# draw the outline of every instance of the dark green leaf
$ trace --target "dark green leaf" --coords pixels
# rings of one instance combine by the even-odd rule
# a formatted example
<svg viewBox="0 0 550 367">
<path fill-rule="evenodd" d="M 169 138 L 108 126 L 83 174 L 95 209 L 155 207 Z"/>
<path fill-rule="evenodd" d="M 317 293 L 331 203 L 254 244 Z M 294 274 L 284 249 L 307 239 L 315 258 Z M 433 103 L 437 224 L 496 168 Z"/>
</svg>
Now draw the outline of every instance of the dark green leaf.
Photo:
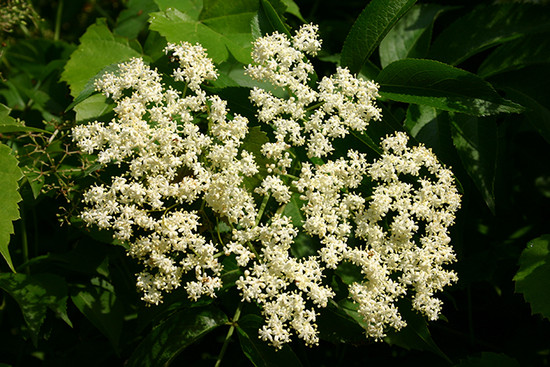
<svg viewBox="0 0 550 367">
<path fill-rule="evenodd" d="M 384 339 L 389 345 L 397 345 L 408 350 L 428 351 L 433 353 L 450 362 L 450 360 L 441 350 L 434 341 L 428 328 L 426 320 L 420 315 L 411 309 L 408 301 L 403 303 L 407 303 L 407 307 L 400 307 L 400 312 L 403 318 L 407 323 L 406 327 L 399 331 L 390 331 Z"/>
<path fill-rule="evenodd" d="M 258 18 L 261 34 L 270 34 L 276 31 L 285 34 L 290 37 L 291 35 L 281 16 L 273 6 L 270 1 L 266 0 L 260 0 L 260 10 L 258 13 Z"/>
<path fill-rule="evenodd" d="M 365 344 L 365 343 L 369 342 L 365 335 L 365 330 L 361 327 L 348 316 L 339 308 L 333 307 L 330 305 L 325 309 L 323 309 L 321 313 L 317 318 L 317 323 L 319 327 L 320 338 L 335 343 Z"/>
<path fill-rule="evenodd" d="M 291 367 L 297 367 L 302 366 L 300 361 L 290 347 L 286 345 L 279 350 L 276 349 L 265 342 L 258 338 L 258 331 L 263 323 L 263 319 L 259 316 L 250 314 L 244 316 L 239 319 L 237 328 L 239 340 L 244 353 L 251 362 L 257 367 L 267 367 L 271 366 L 276 367 L 280 366 Z"/>
<path fill-rule="evenodd" d="M 453 155 L 453 151 L 451 135 L 449 123 L 448 114 L 440 111 L 433 107 L 421 105 L 411 104 L 408 109 L 405 123 L 405 127 L 411 136 L 428 147 L 432 149 L 439 159 L 448 164 L 450 163 Z"/>
<path fill-rule="evenodd" d="M 550 63 L 550 33 L 539 34 L 520 38 L 514 41 L 504 44 L 498 48 L 487 57 L 480 66 L 477 74 L 485 78 L 496 74 L 525 67 L 534 64 L 545 64 Z"/>
<path fill-rule="evenodd" d="M 430 57 L 453 65 L 458 64 L 472 56 L 492 46 L 512 40 L 527 34 L 537 33 L 550 30 L 550 13 L 546 7 L 530 4 L 508 4 L 491 5 L 481 4 L 446 28 L 435 40 L 430 51 Z"/>
<path fill-rule="evenodd" d="M 496 124 L 494 120 L 487 118 L 480 118 L 459 114 L 450 115 L 452 136 L 454 145 L 465 168 L 480 192 L 490 210 L 495 213 L 495 185 L 497 165 L 498 143 L 498 134 Z"/>
<path fill-rule="evenodd" d="M 140 57 L 141 55 L 130 46 L 127 39 L 113 35 L 108 28 L 104 19 L 99 19 L 95 24 L 91 25 L 80 39 L 80 46 L 74 51 L 66 65 L 61 79 L 69 84 L 72 96 L 77 97 L 83 90 L 89 81 L 108 65 L 126 61 L 133 57 Z"/>
<path fill-rule="evenodd" d="M 438 4 L 419 4 L 412 7 L 395 25 L 387 34 L 380 44 L 380 61 L 383 68 L 394 61 L 407 58 L 424 58 L 428 50 L 434 19 L 442 12 L 449 8 Z"/>
<path fill-rule="evenodd" d="M 503 88 L 509 97 L 525 106 L 527 109 L 524 113 L 524 115 L 529 122 L 549 144 L 550 142 L 550 114 L 549 105 L 545 106 L 530 96 L 517 90 L 510 88 Z"/>
<path fill-rule="evenodd" d="M 17 302 L 21 309 L 24 318 L 33 336 L 34 341 L 36 342 L 40 329 L 46 317 L 46 312 L 48 308 L 55 312 L 57 316 L 63 319 L 68 325 L 72 326 L 66 311 L 66 302 L 68 297 L 66 281 L 62 278 L 56 275 L 50 274 L 44 274 L 28 275 L 20 273 L 2 273 L 0 276 L 0 287 L 10 294 Z"/>
<path fill-rule="evenodd" d="M 526 301 L 531 305 L 532 313 L 534 314 L 541 313 L 545 318 L 550 319 L 550 294 L 547 289 L 550 289 L 550 235 L 546 234 L 529 242 L 527 246 L 523 251 L 519 260 L 519 269 L 514 278 L 516 292 L 522 293 Z"/>
<path fill-rule="evenodd" d="M 443 110 L 481 116 L 504 112 L 508 113 L 524 111 L 522 107 L 501 97 L 491 85 L 476 75 L 460 69 L 433 60 L 415 59 L 404 59 L 392 63 L 382 70 L 377 79 L 381 86 L 380 91 L 381 96 L 396 101 L 428 105 Z"/>
<path fill-rule="evenodd" d="M 458 364 L 454 367 L 520 367 L 520 364 L 514 359 L 504 354 L 495 353 L 491 352 L 483 352 L 479 356 L 475 356 L 469 357 Z"/>
<path fill-rule="evenodd" d="M 2 210 L 0 210 L 0 252 L 13 272 L 15 271 L 8 248 L 10 241 L 10 237 L 14 230 L 12 222 L 20 218 L 18 203 L 22 199 L 19 193 L 19 188 L 18 181 L 23 175 L 21 170 L 18 166 L 18 161 L 11 153 L 11 149 L 4 144 L 0 144 L 0 188 L 0 203 L 2 203 Z"/>
<path fill-rule="evenodd" d="M 369 3 L 356 20 L 345 40 L 341 55 L 341 64 L 348 67 L 353 74 L 358 72 L 386 35 L 395 24 L 414 4 L 417 0 L 374 0 Z"/>
<path fill-rule="evenodd" d="M 122 329 L 123 315 L 123 311 L 122 304 L 118 300 L 112 285 L 105 281 L 99 278 L 92 278 L 92 284 L 82 285 L 77 285 L 71 293 L 71 299 L 80 311 L 91 323 L 107 337 L 114 348 L 117 349 Z"/>
<path fill-rule="evenodd" d="M 143 366 L 145 367 L 168 366 L 173 359 L 187 347 L 197 341 L 205 335 L 220 326 L 228 322 L 227 316 L 217 308 L 210 306 L 202 308 L 194 308 L 191 310 L 183 310 L 174 314 L 153 329 L 143 340 L 137 347 L 126 364 L 129 367 Z"/>
<path fill-rule="evenodd" d="M 147 26 L 148 22 L 149 13 L 151 13 L 159 10 L 154 0 L 130 0 L 127 4 L 125 9 L 120 13 L 117 19 L 117 24 L 114 29 L 114 33 L 132 39 L 136 38 L 143 29 Z"/>
</svg>

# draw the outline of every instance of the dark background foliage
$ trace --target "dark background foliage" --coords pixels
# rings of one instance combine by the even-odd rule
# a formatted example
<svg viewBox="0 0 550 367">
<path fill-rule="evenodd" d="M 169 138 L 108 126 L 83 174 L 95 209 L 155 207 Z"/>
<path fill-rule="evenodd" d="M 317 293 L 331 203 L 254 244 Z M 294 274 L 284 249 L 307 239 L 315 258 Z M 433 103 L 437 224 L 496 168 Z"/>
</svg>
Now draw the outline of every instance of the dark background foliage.
<svg viewBox="0 0 550 367">
<path fill-rule="evenodd" d="M 463 203 L 451 235 L 458 260 L 453 266 L 461 280 L 442 294 L 444 306 L 442 319 L 427 324 L 417 315 L 408 315 L 409 327 L 401 334 L 391 335 L 383 342 L 369 342 L 361 336 L 361 327 L 336 312 L 320 318 L 321 346 L 307 349 L 298 341 L 277 354 L 253 337 L 258 325 L 256 306 L 246 305 L 243 311 L 249 318 L 242 319 L 228 346 L 222 365 L 232 366 L 265 365 L 340 366 L 386 365 L 461 366 L 547 366 L 550 362 L 550 297 L 547 259 L 550 228 L 550 51 L 550 9 L 548 5 L 517 4 L 501 1 L 488 10 L 477 1 L 418 1 L 416 6 L 439 7 L 423 24 L 417 44 L 407 46 L 408 58 L 438 60 L 468 72 L 463 83 L 491 83 L 497 93 L 490 102 L 503 107 L 509 100 L 526 108 L 497 114 L 465 105 L 454 107 L 450 100 L 404 93 L 413 81 L 404 68 L 394 71 L 385 64 L 383 53 L 399 36 L 382 44 L 353 70 L 380 82 L 386 127 L 371 133 L 374 141 L 392 129 L 407 130 L 414 138 L 432 148 L 446 165 L 452 166 L 463 191 Z M 10 117 L 23 119 L 28 127 L 59 132 L 58 139 L 49 139 L 36 130 L 17 136 L 4 128 L 0 133 L 15 153 L 25 176 L 20 182 L 20 219 L 15 222 L 9 249 L 18 277 L 3 260 L 0 267 L 0 366 L 90 366 L 153 365 L 170 361 L 174 365 L 214 365 L 223 343 L 239 296 L 226 290 L 213 302 L 190 303 L 183 292 L 174 292 L 161 307 L 145 308 L 134 288 L 137 265 L 125 255 L 124 246 L 112 243 L 110 235 L 84 228 L 76 222 L 79 191 L 92 177 L 74 173 L 73 168 L 91 168 L 77 159 L 65 135 L 78 116 L 69 107 L 75 97 L 61 75 L 82 34 L 101 17 L 115 34 L 131 10 L 133 38 L 152 56 L 146 13 L 155 10 L 152 1 L 65 0 L 32 2 L 36 13 L 27 19 L 27 26 L 2 35 L 0 102 L 11 109 Z M 296 0 L 304 20 L 319 24 L 324 51 L 315 63 L 319 76 L 334 71 L 337 59 L 351 67 L 361 55 L 345 48 L 354 42 L 353 29 L 368 1 Z M 533 281 L 515 274 L 531 265 L 529 247 L 535 248 L 543 274 Z M 286 22 L 293 29 L 303 22 L 296 13 L 285 12 Z M 433 68 L 434 63 L 408 59 L 410 69 Z M 212 330 L 200 328 L 198 314 L 216 323 Z M 389 80 L 402 88 L 392 91 Z M 162 345 L 159 340 L 176 340 Z"/>
</svg>

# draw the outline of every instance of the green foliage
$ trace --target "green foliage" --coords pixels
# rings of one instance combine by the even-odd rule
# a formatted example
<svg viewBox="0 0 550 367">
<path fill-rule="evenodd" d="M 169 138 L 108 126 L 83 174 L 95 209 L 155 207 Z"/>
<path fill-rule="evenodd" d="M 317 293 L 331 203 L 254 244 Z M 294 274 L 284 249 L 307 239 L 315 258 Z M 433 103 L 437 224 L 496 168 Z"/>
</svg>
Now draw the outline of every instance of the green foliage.
<svg viewBox="0 0 550 367">
<path fill-rule="evenodd" d="M 447 27 L 435 40 L 430 50 L 430 57 L 454 65 L 458 64 L 472 56 L 490 47 L 513 40 L 526 35 L 550 31 L 550 15 L 545 7 L 537 5 L 508 3 L 510 4 L 489 5 L 482 3 Z M 456 35 L 467 35 L 468 37 L 463 38 Z"/>
<path fill-rule="evenodd" d="M 550 286 L 550 235 L 544 235 L 529 242 L 526 248 L 522 252 L 519 262 L 520 268 L 514 278 L 516 291 L 523 294 L 525 299 L 530 304 L 533 314 L 540 313 L 546 318 L 550 320 L 550 296 L 547 291 Z"/>
<path fill-rule="evenodd" d="M 131 0 L 122 2 L 77 0 L 64 2 L 59 12 L 47 1 L 32 2 L 44 21 L 11 25 L 0 51 L 0 251 L 4 259 L 0 266 L 0 365 L 125 365 L 129 366 L 214 365 L 257 366 L 411 365 L 434 366 L 533 366 L 549 364 L 550 274 L 550 236 L 548 231 L 550 200 L 550 88 L 550 12 L 548 3 L 500 2 L 490 5 L 455 1 L 451 7 L 436 1 L 382 0 L 325 3 L 319 0 Z M 80 122 L 112 119 L 113 102 L 96 92 L 94 82 L 132 57 L 141 57 L 161 73 L 168 73 L 168 59 L 162 51 L 167 42 L 200 42 L 216 64 L 220 77 L 208 85 L 207 91 L 228 101 L 228 109 L 250 119 L 249 133 L 240 148 L 254 153 L 261 171 L 243 182 L 250 189 L 257 187 L 268 172 L 259 148 L 274 134 L 272 129 L 257 122 L 256 109 L 249 101 L 250 88 L 262 85 L 245 75 L 242 67 L 250 62 L 251 43 L 259 36 L 273 32 L 290 34 L 306 21 L 319 24 L 324 43 L 313 81 L 333 72 L 335 62 L 380 84 L 382 121 L 373 121 L 365 133 L 352 133 L 335 146 L 335 156 L 353 148 L 374 159 L 381 153 L 379 138 L 400 129 L 432 149 L 444 164 L 453 168 L 464 200 L 451 237 L 457 256 L 458 283 L 440 295 L 444 303 L 442 319 L 427 323 L 424 316 L 410 311 L 410 300 L 404 299 L 400 309 L 409 326 L 374 343 L 363 336 L 367 326 L 348 297 L 346 285 L 363 277 L 358 268 L 350 264 L 338 267 L 326 280 L 338 295 L 318 316 L 320 346 L 307 349 L 297 343 L 287 344 L 278 352 L 257 337 L 263 321 L 256 304 L 241 304 L 235 281 L 243 274 L 233 257 L 224 258 L 223 287 L 216 298 L 192 302 L 183 290 L 175 290 L 162 305 L 145 308 L 135 289 L 136 263 L 124 254 L 124 247 L 114 245 L 111 233 L 81 226 L 82 192 L 93 182 L 108 182 L 118 168 L 105 168 L 95 162 L 95 156 L 77 155 L 68 129 Z M 297 191 L 280 211 L 297 227 L 304 226 L 303 201 Z M 298 235 L 290 251 L 297 259 L 315 255 L 322 244 L 306 235 Z M 201 227 L 227 241 L 233 228 L 221 219 Z M 226 316 L 238 306 L 243 315 L 232 320 Z M 287 92 L 271 88 L 272 93 L 282 97 Z M 295 153 L 306 160 L 303 150 Z M 368 183 L 359 189 L 368 192 Z"/>
<path fill-rule="evenodd" d="M 4 144 L 0 144 L 0 186 L 2 189 L 0 192 L 0 201 L 3 207 L 0 216 L 0 252 L 11 269 L 15 272 L 8 246 L 10 242 L 10 237 L 14 232 L 14 230 L 12 222 L 20 218 L 18 203 L 21 199 L 18 190 L 18 180 L 22 177 L 22 173 L 18 165 L 17 159 L 13 156 L 10 148 Z"/>
<path fill-rule="evenodd" d="M 68 325 L 72 326 L 67 314 L 67 298 L 68 298 L 66 281 L 61 277 L 51 274 L 45 274 L 27 275 L 19 273 L 10 274 L 4 273 L 0 275 L 0 287 L 10 294 L 17 302 L 20 307 L 35 344 L 38 340 L 40 329 L 46 317 L 46 313 L 48 308 L 52 310 L 57 316 L 65 321 Z"/>
<path fill-rule="evenodd" d="M 275 350 L 258 339 L 258 331 L 264 321 L 260 316 L 249 314 L 240 319 L 237 328 L 238 336 L 243 352 L 250 361 L 257 367 L 274 367 L 283 365 L 290 367 L 301 367 L 302 365 L 298 358 L 287 345 L 280 350 Z"/>
<path fill-rule="evenodd" d="M 394 61 L 409 58 L 422 58 L 426 57 L 429 47 L 434 22 L 437 16 L 449 8 L 436 4 L 419 4 L 412 7 L 395 25 L 384 38 L 380 44 L 379 50 L 381 67 L 385 67 Z"/>
<path fill-rule="evenodd" d="M 174 8 L 168 8 L 164 11 L 151 14 L 151 29 L 160 33 L 168 42 L 177 43 L 184 40 L 193 44 L 198 42 L 208 50 L 208 54 L 217 64 L 227 60 L 230 52 L 235 59 L 245 64 L 251 62 L 250 53 L 253 40 L 251 33 L 251 22 L 257 11 L 257 2 L 252 0 L 228 1 L 205 1 L 201 8 L 200 12 L 196 11 L 199 3 L 186 2 L 179 4 Z"/>
<path fill-rule="evenodd" d="M 225 314 L 215 307 L 208 306 L 203 308 L 198 308 L 191 310 L 183 310 L 175 313 L 154 328 L 143 340 L 137 347 L 128 361 L 128 366 L 168 366 L 177 356 L 185 348 L 227 322 L 227 318 Z"/>
<path fill-rule="evenodd" d="M 341 56 L 341 64 L 348 67 L 352 72 L 357 73 L 370 56 L 376 49 L 390 30 L 395 24 L 414 4 L 417 0 L 393 0 L 389 1 L 375 0 L 370 2 L 357 19 L 354 24 L 344 43 Z"/>
<path fill-rule="evenodd" d="M 480 356 L 470 357 L 454 366 L 457 367 L 516 367 L 520 366 L 518 362 L 514 359 L 507 356 L 503 354 L 494 353 L 490 352 L 483 352 Z"/>
<path fill-rule="evenodd" d="M 481 116 L 499 113 L 523 112 L 522 106 L 501 98 L 491 85 L 476 75 L 468 72 L 433 60 L 417 59 L 404 59 L 392 63 L 382 70 L 376 79 L 381 85 L 380 94 L 384 97 L 392 100 L 409 103 L 422 104 L 434 107 L 443 110 Z"/>
</svg>

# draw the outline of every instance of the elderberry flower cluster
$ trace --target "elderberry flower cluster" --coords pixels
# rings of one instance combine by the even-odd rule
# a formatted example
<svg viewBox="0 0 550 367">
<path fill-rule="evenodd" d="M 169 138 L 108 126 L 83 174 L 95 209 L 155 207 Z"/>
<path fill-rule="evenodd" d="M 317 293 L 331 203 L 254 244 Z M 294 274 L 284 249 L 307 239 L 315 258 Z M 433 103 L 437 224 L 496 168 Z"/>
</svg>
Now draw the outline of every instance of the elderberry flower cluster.
<svg viewBox="0 0 550 367">
<path fill-rule="evenodd" d="M 448 232 L 461 202 L 452 175 L 425 146 L 408 147 L 407 135 L 400 132 L 382 139 L 382 156 L 369 162 L 365 154 L 357 151 L 337 152 L 332 143 L 347 136 L 351 131 L 364 132 L 370 123 L 382 118 L 376 103 L 378 85 L 358 78 L 344 68 L 338 68 L 333 76 L 323 77 L 314 87 L 310 80 L 315 70 L 307 57 L 316 55 L 321 45 L 315 25 L 304 25 L 290 38 L 277 32 L 255 41 L 250 65 L 245 70 L 252 79 L 273 84 L 275 92 L 256 87 L 250 91 L 250 102 L 258 108 L 255 122 L 229 111 L 226 100 L 206 92 L 202 85 L 218 76 L 203 47 L 186 43 L 168 45 L 165 50 L 179 65 L 171 75 L 176 83 L 164 84 L 162 75 L 137 58 L 120 65 L 117 73 L 108 73 L 96 82 L 96 88 L 115 101 L 114 120 L 75 126 L 72 137 L 82 152 L 96 155 L 99 164 L 114 166 L 115 175 L 89 188 L 84 195 L 83 221 L 113 231 L 115 238 L 128 243 L 128 254 L 138 260 L 144 268 L 137 276 L 137 285 L 147 303 L 158 304 L 165 294 L 183 285 L 190 299 L 215 296 L 222 286 L 223 259 L 229 257 L 239 267 L 240 275 L 234 284 L 244 301 L 258 304 L 266 322 L 259 331 L 259 337 L 279 349 L 295 335 L 311 346 L 319 342 L 317 318 L 322 309 L 346 297 L 355 303 L 367 336 L 380 340 L 389 328 L 400 329 L 406 325 L 396 304 L 401 297 L 411 298 L 413 308 L 433 320 L 438 318 L 442 304 L 435 294 L 457 279 L 456 274 L 444 267 L 455 260 Z M 341 277 L 348 286 L 344 293 L 331 287 L 333 278 Z M 341 276 L 342 267 L 355 268 L 357 276 L 352 279 Z M 270 134 L 251 134 L 251 123 Z"/>
</svg>

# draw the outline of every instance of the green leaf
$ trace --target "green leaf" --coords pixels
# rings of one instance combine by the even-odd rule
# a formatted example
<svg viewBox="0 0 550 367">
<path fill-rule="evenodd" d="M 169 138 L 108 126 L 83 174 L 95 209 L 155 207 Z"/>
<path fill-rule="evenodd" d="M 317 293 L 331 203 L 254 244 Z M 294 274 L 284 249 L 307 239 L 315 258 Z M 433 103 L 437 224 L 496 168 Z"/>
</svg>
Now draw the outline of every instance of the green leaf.
<svg viewBox="0 0 550 367">
<path fill-rule="evenodd" d="M 141 57 L 141 54 L 132 48 L 126 38 L 113 35 L 109 29 L 104 19 L 98 19 L 95 24 L 91 25 L 80 39 L 80 45 L 73 53 L 68 61 L 62 74 L 61 80 L 66 81 L 70 87 L 72 96 L 76 97 L 82 92 L 89 81 L 108 65 L 119 63 L 126 61 L 133 57 Z"/>
<path fill-rule="evenodd" d="M 263 178 L 267 176 L 267 172 L 266 165 L 272 162 L 261 153 L 261 146 L 269 140 L 265 132 L 261 131 L 260 127 L 254 126 L 256 127 L 251 127 L 241 146 L 242 149 L 254 155 L 256 164 L 257 164 L 259 171 L 255 176 L 249 177 L 245 177 L 244 182 L 247 188 L 253 190 L 260 185 Z"/>
<path fill-rule="evenodd" d="M 379 48 L 381 65 L 384 67 L 394 61 L 407 58 L 424 58 L 428 51 L 434 21 L 439 14 L 449 8 L 438 4 L 420 4 L 412 7 L 395 25 L 388 33 L 382 41 Z"/>
<path fill-rule="evenodd" d="M 414 4 L 417 0 L 374 0 L 369 3 L 356 20 L 345 40 L 341 54 L 341 64 L 348 67 L 353 74 L 358 72 L 386 35 L 395 24 Z"/>
<path fill-rule="evenodd" d="M 409 304 L 406 302 L 408 307 L 400 307 L 400 312 L 403 318 L 407 323 L 406 327 L 399 331 L 390 331 L 384 339 L 385 342 L 391 345 L 397 345 L 408 350 L 429 351 L 441 357 L 450 363 L 450 359 L 441 350 L 434 341 L 428 328 L 426 320 L 422 316 L 411 309 Z"/>
<path fill-rule="evenodd" d="M 163 366 L 168 366 L 174 358 L 187 347 L 218 327 L 228 322 L 227 316 L 217 308 L 210 306 L 202 308 L 197 308 L 182 310 L 174 314 L 153 329 L 143 340 L 137 347 L 125 366 L 132 367 L 142 366 L 146 367 Z"/>
<path fill-rule="evenodd" d="M 301 209 L 306 202 L 300 199 L 301 193 L 292 193 L 290 200 L 285 206 L 283 212 L 284 215 L 292 219 L 292 224 L 296 227 L 302 227 L 305 220 L 304 215 Z"/>
<path fill-rule="evenodd" d="M 281 366 L 290 367 L 298 367 L 302 366 L 301 362 L 292 350 L 288 345 L 283 346 L 279 351 L 267 343 L 258 338 L 258 331 L 263 323 L 263 319 L 259 315 L 248 314 L 239 319 L 237 328 L 239 341 L 244 354 L 256 367 L 277 367 Z"/>
<path fill-rule="evenodd" d="M 381 71 L 377 79 L 380 84 L 380 96 L 400 102 L 422 104 L 448 111 L 457 112 L 480 116 L 489 115 L 503 112 L 507 113 L 522 112 L 522 107 L 501 97 L 488 82 L 474 74 L 437 61 L 420 59 L 406 59 L 393 62 Z"/>
<path fill-rule="evenodd" d="M 15 119 L 9 115 L 11 109 L 8 107 L 0 103 L 0 133 L 23 132 L 28 132 L 26 131 L 34 132 L 51 133 L 45 130 L 37 128 L 25 126 L 23 122 Z"/>
<path fill-rule="evenodd" d="M 294 0 L 282 0 L 282 1 L 286 7 L 286 13 L 291 14 L 297 18 L 304 23 L 307 23 L 303 16 L 302 15 L 297 4 L 296 4 Z"/>
<path fill-rule="evenodd" d="M 406 120 L 404 125 L 408 132 L 412 136 L 418 141 L 423 143 L 428 147 L 432 149 L 439 159 L 448 164 L 452 161 L 453 153 L 453 146 L 450 129 L 448 113 L 439 111 L 435 108 L 430 106 L 411 104 L 407 110 Z"/>
<path fill-rule="evenodd" d="M 530 96 L 517 90 L 510 88 L 503 88 L 508 97 L 520 103 L 528 109 L 523 114 L 529 122 L 549 144 L 550 142 L 550 111 L 549 106 L 545 106 Z"/>
<path fill-rule="evenodd" d="M 109 103 L 109 99 L 101 94 L 93 94 L 89 96 L 89 97 L 75 105 L 74 110 L 76 113 L 76 121 L 79 122 L 100 119 L 100 117 L 105 116 L 111 113 L 114 107 L 114 103 Z M 104 121 L 108 119 L 101 118 Z"/>
<path fill-rule="evenodd" d="M 266 0 L 260 0 L 260 9 L 258 13 L 258 18 L 259 26 L 262 35 L 272 33 L 276 31 L 285 34 L 291 38 L 291 34 L 281 16 L 273 6 L 270 1 Z"/>
<path fill-rule="evenodd" d="M 358 345 L 368 342 L 363 328 L 361 327 L 343 312 L 341 308 L 336 308 L 330 304 L 327 308 L 323 310 L 317 318 L 317 323 L 319 327 L 319 335 L 321 339 L 329 341 L 333 343 L 344 343 Z"/>
<path fill-rule="evenodd" d="M 19 193 L 19 188 L 18 181 L 22 178 L 23 174 L 21 170 L 18 166 L 18 161 L 11 153 L 11 149 L 4 144 L 0 144 L 0 203 L 2 203 L 2 210 L 0 210 L 0 252 L 13 272 L 15 271 L 8 248 L 10 241 L 10 237 L 14 230 L 12 222 L 20 218 L 18 203 L 22 199 Z"/>
<path fill-rule="evenodd" d="M 41 326 L 45 320 L 47 308 L 50 308 L 56 315 L 64 320 L 68 325 L 72 327 L 66 311 L 66 303 L 68 298 L 66 281 L 62 278 L 56 275 L 50 274 L 42 274 L 28 275 L 20 273 L 2 273 L 0 276 L 0 287 L 10 294 L 17 302 L 19 305 L 26 323 L 32 333 L 34 342 L 36 343 Z"/>
<path fill-rule="evenodd" d="M 99 71 L 95 76 L 88 80 L 88 81 L 79 94 L 73 101 L 66 109 L 65 112 L 69 111 L 82 102 L 87 99 L 94 94 L 97 93 L 95 86 L 95 82 L 103 77 L 107 73 L 114 74 L 116 75 L 119 68 L 119 62 L 117 62 L 106 66 Z"/>
<path fill-rule="evenodd" d="M 258 10 L 258 2 L 253 0 L 218 1 L 213 0 L 205 2 L 198 18 L 196 13 L 186 13 L 185 9 L 175 8 L 168 8 L 163 11 L 151 14 L 150 21 L 152 30 L 158 31 L 169 42 L 176 43 L 182 41 L 193 43 L 199 43 L 207 49 L 208 56 L 216 63 L 220 63 L 228 59 L 230 52 L 237 61 L 247 64 L 251 62 L 251 51 L 253 39 L 251 33 L 251 22 Z"/>
<path fill-rule="evenodd" d="M 435 40 L 430 49 L 430 57 L 450 64 L 455 65 L 484 50 L 495 45 L 513 40 L 524 35 L 537 33 L 550 30 L 550 14 L 546 7 L 530 4 L 497 4 L 493 5 L 481 4 L 446 28 Z"/>
<path fill-rule="evenodd" d="M 465 168 L 480 192 L 489 209 L 494 213 L 495 211 L 495 186 L 497 166 L 498 144 L 498 135 L 496 123 L 493 119 L 481 118 L 459 114 L 450 115 L 452 137 L 454 145 Z"/>
<path fill-rule="evenodd" d="M 523 250 L 519 260 L 519 269 L 513 279 L 515 282 L 515 289 L 517 293 L 522 293 L 525 299 L 530 305 L 533 314 L 541 313 L 545 318 L 550 319 L 550 294 L 547 289 L 550 289 L 550 235 L 546 234 L 533 240 L 528 243 L 527 247 Z"/>
<path fill-rule="evenodd" d="M 513 358 L 501 353 L 484 352 L 477 356 L 472 356 L 462 361 L 454 367 L 520 367 L 520 364 Z"/>
<path fill-rule="evenodd" d="M 125 9 L 120 13 L 117 19 L 117 23 L 113 33 L 132 39 L 137 38 L 140 32 L 147 26 L 148 22 L 149 13 L 160 10 L 159 9 L 154 0 L 130 0 L 127 4 Z"/>
<path fill-rule="evenodd" d="M 123 317 L 123 308 L 115 293 L 113 286 L 104 280 L 97 278 L 92 278 L 92 284 L 79 284 L 71 291 L 71 298 L 74 304 L 87 319 L 100 331 L 108 338 L 112 346 L 117 349 L 122 329 Z"/>
<path fill-rule="evenodd" d="M 175 8 L 195 19 L 198 19 L 203 8 L 203 0 L 154 0 L 157 5 L 161 11 L 167 10 L 169 8 Z"/>
<path fill-rule="evenodd" d="M 523 37 L 519 39 L 502 45 L 489 55 L 480 66 L 478 71 L 478 75 L 485 78 L 496 74 L 526 67 L 526 66 L 536 64 L 546 64 L 550 62 L 550 33 L 543 33 L 531 36 Z"/>
</svg>

